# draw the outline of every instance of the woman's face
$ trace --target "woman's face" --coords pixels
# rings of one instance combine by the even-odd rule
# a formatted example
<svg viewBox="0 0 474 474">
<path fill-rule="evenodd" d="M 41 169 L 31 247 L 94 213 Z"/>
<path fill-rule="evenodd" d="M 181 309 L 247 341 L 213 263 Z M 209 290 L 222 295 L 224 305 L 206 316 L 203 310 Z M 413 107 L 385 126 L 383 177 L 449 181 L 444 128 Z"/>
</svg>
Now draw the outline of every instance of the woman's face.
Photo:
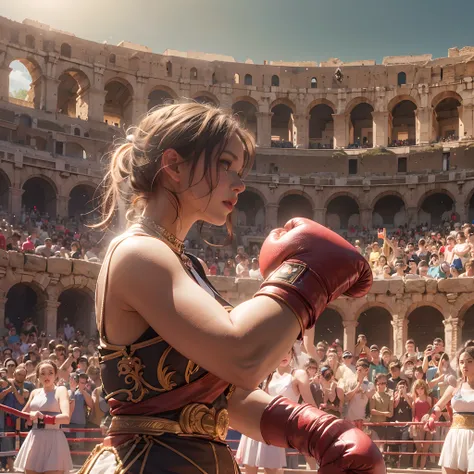
<svg viewBox="0 0 474 474">
<path fill-rule="evenodd" d="M 423 379 L 423 372 L 419 371 L 416 371 L 415 373 L 415 377 L 418 381 L 419 380 Z M 417 391 L 419 390 L 418 388 Z"/>
<path fill-rule="evenodd" d="M 474 377 L 474 359 L 466 352 L 465 352 L 460 356 L 459 361 L 459 366 L 462 376 L 471 378 Z"/>
<path fill-rule="evenodd" d="M 51 387 L 55 382 L 56 377 L 56 373 L 53 366 L 49 364 L 44 364 L 40 367 L 39 374 L 39 380 L 41 384 L 44 388 Z"/>
<path fill-rule="evenodd" d="M 282 367 L 286 367 L 290 364 L 292 356 L 292 351 L 288 352 L 286 356 L 282 359 L 279 366 Z"/>
<path fill-rule="evenodd" d="M 217 168 L 213 162 L 212 178 L 215 187 L 210 194 L 210 185 L 207 181 L 203 155 L 199 160 L 191 182 L 192 163 L 185 163 L 178 167 L 180 176 L 179 181 L 176 185 L 182 208 L 190 210 L 189 217 L 196 220 L 202 220 L 215 225 L 221 225 L 225 224 L 227 217 L 232 211 L 237 203 L 238 197 L 245 189 L 240 173 L 244 165 L 244 148 L 238 137 L 234 135 L 227 144 L 222 154 L 218 158 Z"/>
<path fill-rule="evenodd" d="M 327 356 L 327 361 L 332 364 L 333 362 L 334 364 L 337 360 L 337 354 L 333 352 L 329 352 Z"/>
<path fill-rule="evenodd" d="M 384 352 L 384 354 L 382 356 L 383 361 L 387 364 L 390 362 L 391 358 L 391 354 L 388 352 Z"/>
</svg>

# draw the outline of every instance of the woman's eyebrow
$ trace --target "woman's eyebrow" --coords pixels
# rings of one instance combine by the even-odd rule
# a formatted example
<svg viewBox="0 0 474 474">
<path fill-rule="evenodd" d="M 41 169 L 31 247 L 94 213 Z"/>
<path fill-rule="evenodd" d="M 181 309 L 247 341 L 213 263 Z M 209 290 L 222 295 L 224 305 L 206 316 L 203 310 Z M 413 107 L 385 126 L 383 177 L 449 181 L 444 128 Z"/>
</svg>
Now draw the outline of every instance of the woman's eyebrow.
<svg viewBox="0 0 474 474">
<path fill-rule="evenodd" d="M 222 154 L 226 153 L 232 156 L 233 160 L 238 161 L 239 159 L 234 153 L 228 150 L 224 150 L 222 153 Z"/>
</svg>

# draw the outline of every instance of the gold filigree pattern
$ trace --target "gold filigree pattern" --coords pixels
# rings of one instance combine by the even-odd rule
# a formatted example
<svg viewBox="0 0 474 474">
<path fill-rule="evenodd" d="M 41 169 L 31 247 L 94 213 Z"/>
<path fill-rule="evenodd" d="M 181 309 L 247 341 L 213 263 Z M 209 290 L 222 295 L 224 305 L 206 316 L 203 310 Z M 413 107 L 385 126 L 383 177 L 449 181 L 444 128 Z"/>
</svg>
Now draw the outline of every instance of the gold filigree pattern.
<svg viewBox="0 0 474 474">
<path fill-rule="evenodd" d="M 200 434 L 205 435 L 222 440 L 226 439 L 229 426 L 229 420 L 228 411 L 225 409 L 221 409 L 216 413 L 215 408 L 209 408 L 205 405 L 196 403 L 185 406 L 181 411 L 179 423 L 184 433 L 191 434 Z"/>
<path fill-rule="evenodd" d="M 163 367 L 166 359 L 172 348 L 170 345 L 164 352 L 160 358 L 157 369 L 157 377 L 159 382 L 163 388 L 164 391 L 171 391 L 177 385 L 176 382 L 171 381 L 172 376 L 175 374 L 175 371 L 168 372 L 170 368 L 169 366 Z"/>
<path fill-rule="evenodd" d="M 185 370 L 185 379 L 186 383 L 190 384 L 190 377 L 199 371 L 200 367 L 192 361 L 190 360 L 189 359 Z"/>
</svg>

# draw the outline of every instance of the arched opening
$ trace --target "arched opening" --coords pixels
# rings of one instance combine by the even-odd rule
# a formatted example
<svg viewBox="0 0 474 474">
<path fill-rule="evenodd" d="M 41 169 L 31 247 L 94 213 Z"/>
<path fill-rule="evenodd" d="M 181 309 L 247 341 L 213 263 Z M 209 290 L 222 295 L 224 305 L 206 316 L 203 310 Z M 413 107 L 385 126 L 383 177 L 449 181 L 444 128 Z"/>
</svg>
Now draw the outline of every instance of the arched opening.
<svg viewBox="0 0 474 474">
<path fill-rule="evenodd" d="M 431 226 L 440 224 L 443 222 L 451 220 L 451 216 L 454 211 L 454 203 L 451 197 L 444 193 L 435 193 L 426 197 L 422 203 L 418 215 L 418 219 L 419 223 L 426 223 Z"/>
<path fill-rule="evenodd" d="M 26 47 L 31 49 L 35 49 L 36 45 L 35 37 L 31 35 L 27 35 L 26 38 Z"/>
<path fill-rule="evenodd" d="M 350 114 L 349 128 L 350 142 L 352 147 L 359 148 L 370 148 L 373 144 L 373 120 L 372 113 L 374 109 L 370 104 L 363 102 L 353 108 Z"/>
<path fill-rule="evenodd" d="M 11 62 L 9 66 L 11 69 L 9 76 L 9 101 L 23 106 L 40 109 L 41 103 L 42 79 L 42 73 L 39 67 L 35 64 L 25 59 L 20 59 Z"/>
<path fill-rule="evenodd" d="M 47 141 L 45 138 L 41 137 L 35 137 L 35 141 L 36 143 L 35 148 L 40 151 L 46 151 L 47 147 Z"/>
<path fill-rule="evenodd" d="M 198 78 L 198 73 L 196 68 L 194 67 L 190 69 L 190 79 L 193 80 L 197 80 Z"/>
<path fill-rule="evenodd" d="M 32 210 L 36 210 L 42 214 L 47 214 L 51 217 L 55 217 L 57 205 L 56 198 L 56 191 L 50 182 L 40 177 L 32 177 L 25 182 L 23 186 L 22 205 L 25 208 L 26 212 L 31 212 Z"/>
<path fill-rule="evenodd" d="M 422 306 L 413 310 L 408 317 L 408 338 L 414 339 L 417 346 L 421 348 L 425 348 L 427 344 L 432 343 L 433 339 L 437 337 L 444 339 L 444 333 L 443 316 L 441 312 L 435 308 L 430 306 Z"/>
<path fill-rule="evenodd" d="M 264 203 L 261 197 L 256 193 L 250 190 L 247 190 L 240 194 L 236 207 L 236 225 L 241 226 L 257 228 L 262 232 L 265 226 L 265 212 Z"/>
<path fill-rule="evenodd" d="M 212 84 L 215 85 L 218 83 L 217 77 L 215 72 L 214 74 L 213 72 L 212 76 L 211 81 L 212 79 Z"/>
<path fill-rule="evenodd" d="M 89 293 L 83 290 L 76 288 L 72 288 L 66 290 L 61 293 L 58 299 L 59 306 L 57 316 L 57 328 L 64 327 L 64 320 L 67 318 L 69 324 L 70 324 L 77 330 L 81 330 L 88 334 L 90 333 L 90 329 L 95 321 L 94 303 L 93 299 Z"/>
<path fill-rule="evenodd" d="M 271 109 L 272 114 L 271 121 L 271 132 L 272 146 L 287 148 L 293 147 L 293 132 L 294 126 L 292 109 L 288 106 L 284 104 L 278 104 Z"/>
<path fill-rule="evenodd" d="M 463 342 L 472 339 L 474 340 L 474 304 L 464 314 L 463 319 L 462 334 L 462 338 Z"/>
<path fill-rule="evenodd" d="M 326 225 L 333 230 L 346 230 L 350 227 L 359 225 L 359 213 L 360 215 L 359 207 L 356 201 L 349 196 L 337 196 L 328 203 L 326 215 Z"/>
<path fill-rule="evenodd" d="M 459 139 L 460 122 L 458 106 L 459 108 L 461 106 L 461 102 L 457 99 L 453 97 L 449 97 L 440 101 L 434 110 L 435 118 L 435 125 L 436 141 L 446 141 Z"/>
<path fill-rule="evenodd" d="M 248 86 L 252 86 L 252 81 L 253 83 L 252 76 L 250 74 L 246 74 L 244 78 L 244 85 Z"/>
<path fill-rule="evenodd" d="M 109 56 L 109 61 L 111 64 L 115 64 L 116 62 L 116 55 L 113 53 L 112 52 Z"/>
<path fill-rule="evenodd" d="M 233 115 L 237 115 L 242 125 L 248 130 L 256 137 L 257 135 L 257 119 L 256 112 L 257 114 L 257 109 L 255 105 L 247 101 L 238 101 L 232 105 L 232 109 Z"/>
<path fill-rule="evenodd" d="M 279 204 L 277 217 L 278 225 L 282 227 L 287 222 L 294 217 L 302 217 L 312 219 L 313 215 L 312 204 L 305 196 L 297 194 L 289 194 L 281 199 Z"/>
<path fill-rule="evenodd" d="M 67 43 L 63 43 L 60 48 L 60 52 L 61 56 L 68 57 L 66 58 L 71 58 L 72 54 L 72 50 L 71 45 L 70 45 Z"/>
<path fill-rule="evenodd" d="M 171 61 L 168 61 L 166 64 L 166 72 L 168 77 L 172 77 L 172 65 Z"/>
<path fill-rule="evenodd" d="M 148 111 L 156 107 L 161 106 L 165 104 L 170 104 L 173 102 L 173 98 L 170 93 L 164 90 L 156 89 L 151 92 L 148 96 Z"/>
<path fill-rule="evenodd" d="M 399 72 L 397 78 L 397 82 L 398 86 L 400 86 L 406 84 L 407 80 L 406 73 L 404 72 Z"/>
<path fill-rule="evenodd" d="M 240 84 L 240 75 L 237 73 L 235 73 L 234 76 L 234 84 Z"/>
<path fill-rule="evenodd" d="M 6 296 L 7 300 L 5 306 L 5 319 L 15 326 L 18 332 L 21 328 L 23 323 L 26 319 L 31 318 L 34 324 L 38 325 L 39 328 L 45 329 L 44 312 L 44 304 L 46 299 L 44 294 L 31 284 L 23 283 L 18 283 L 11 287 Z"/>
<path fill-rule="evenodd" d="M 88 101 L 83 99 L 83 94 L 90 88 L 90 82 L 86 75 L 80 71 L 70 70 L 60 74 L 57 98 L 57 108 L 58 112 L 71 117 L 76 117 L 87 121 L 88 115 Z"/>
<path fill-rule="evenodd" d="M 202 96 L 196 96 L 194 100 L 199 103 L 211 105 L 217 107 L 218 104 L 217 104 L 216 100 L 210 97 L 205 95 L 200 95 Z"/>
<path fill-rule="evenodd" d="M 415 115 L 417 107 L 411 100 L 403 100 L 394 107 L 391 114 L 391 146 L 399 146 L 416 145 L 416 130 Z"/>
<path fill-rule="evenodd" d="M 105 87 L 106 93 L 104 107 L 104 121 L 109 124 L 114 126 L 121 127 L 124 125 L 131 124 L 133 115 L 133 92 L 130 84 L 124 81 L 115 79 L 109 82 Z"/>
<path fill-rule="evenodd" d="M 469 201 L 468 208 L 468 222 L 474 222 L 474 192 Z"/>
<path fill-rule="evenodd" d="M 312 77 L 311 82 L 310 81 L 311 88 L 317 88 L 318 84 L 317 79 L 316 77 Z"/>
<path fill-rule="evenodd" d="M 76 127 L 75 129 L 74 127 L 74 135 L 77 136 L 81 136 L 81 131 L 80 129 Z"/>
<path fill-rule="evenodd" d="M 385 227 L 389 228 L 403 226 L 406 222 L 406 211 L 404 202 L 400 197 L 392 195 L 382 196 L 376 203 L 373 210 L 372 223 L 374 228 L 380 228 Z"/>
<path fill-rule="evenodd" d="M 4 172 L 0 172 L 0 212 L 9 212 L 9 200 L 11 183 L 8 177 Z"/>
<path fill-rule="evenodd" d="M 356 336 L 359 334 L 364 334 L 367 338 L 369 346 L 376 343 L 379 347 L 386 346 L 392 349 L 393 345 L 392 321 L 392 317 L 388 310 L 384 308 L 376 306 L 377 307 L 372 307 L 364 311 L 359 315 Z"/>
<path fill-rule="evenodd" d="M 82 184 L 74 187 L 70 192 L 68 206 L 68 216 L 74 218 L 79 221 L 90 221 L 97 213 L 99 208 L 99 204 L 97 201 L 97 197 L 95 193 L 95 189 L 91 186 Z"/>
<path fill-rule="evenodd" d="M 315 336 L 314 345 L 321 341 L 325 341 L 330 344 L 337 339 L 343 342 L 344 334 L 344 329 L 341 315 L 335 310 L 327 307 L 318 318 L 315 327 Z"/>
<path fill-rule="evenodd" d="M 66 145 L 66 156 L 67 156 L 80 159 L 87 159 L 87 153 L 85 149 L 80 145 L 76 143 L 71 142 L 67 142 Z"/>
<path fill-rule="evenodd" d="M 334 127 L 333 118 L 332 116 L 334 112 L 332 108 L 325 104 L 319 104 L 310 109 L 309 130 L 309 134 L 310 148 L 333 148 Z"/>
<path fill-rule="evenodd" d="M 280 83 L 279 76 L 275 75 L 273 75 L 271 79 L 271 85 L 274 87 L 279 87 Z"/>
</svg>

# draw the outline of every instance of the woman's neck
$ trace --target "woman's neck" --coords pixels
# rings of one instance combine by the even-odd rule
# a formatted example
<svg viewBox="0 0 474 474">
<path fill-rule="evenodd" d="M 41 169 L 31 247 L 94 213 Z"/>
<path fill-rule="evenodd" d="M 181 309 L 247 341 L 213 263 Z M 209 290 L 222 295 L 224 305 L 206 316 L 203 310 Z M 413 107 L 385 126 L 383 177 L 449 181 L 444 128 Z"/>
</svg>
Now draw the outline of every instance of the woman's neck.
<svg viewBox="0 0 474 474">
<path fill-rule="evenodd" d="M 44 392 L 50 392 L 54 391 L 55 387 L 54 383 L 53 385 L 51 385 L 47 387 L 43 387 Z"/>
<path fill-rule="evenodd" d="M 277 372 L 279 375 L 283 375 L 291 372 L 291 367 L 288 365 L 284 367 L 279 367 L 277 368 Z"/>
</svg>

